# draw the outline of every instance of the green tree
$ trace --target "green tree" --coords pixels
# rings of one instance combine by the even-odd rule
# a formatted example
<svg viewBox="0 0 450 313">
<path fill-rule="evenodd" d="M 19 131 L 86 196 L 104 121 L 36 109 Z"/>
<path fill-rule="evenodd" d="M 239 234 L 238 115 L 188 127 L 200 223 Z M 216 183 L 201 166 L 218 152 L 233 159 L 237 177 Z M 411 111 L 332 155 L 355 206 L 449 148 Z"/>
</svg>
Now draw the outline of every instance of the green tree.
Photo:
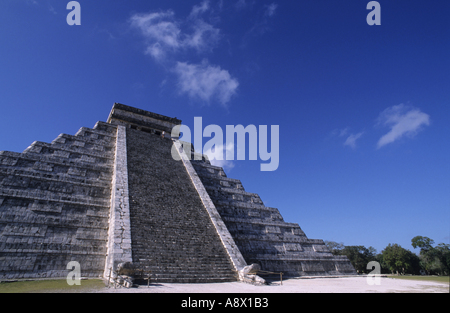
<svg viewBox="0 0 450 313">
<path fill-rule="evenodd" d="M 435 247 L 432 247 L 427 253 L 428 258 L 430 263 L 429 268 L 430 272 L 442 275 L 447 275 L 450 271 L 450 246 L 447 244 L 441 243 Z"/>
<path fill-rule="evenodd" d="M 414 269 L 412 265 L 414 258 L 413 253 L 403 248 L 397 244 L 389 244 L 380 254 L 381 267 L 387 269 L 393 273 L 398 272 L 403 274 L 407 272 L 411 273 Z"/>
<path fill-rule="evenodd" d="M 412 238 L 411 243 L 414 249 L 415 248 L 419 248 L 421 249 L 420 254 L 425 254 L 431 249 L 434 242 L 433 240 L 427 237 L 419 236 L 415 236 L 417 237 Z"/>
<path fill-rule="evenodd" d="M 367 248 L 363 246 L 345 246 L 341 251 L 341 255 L 346 255 L 351 263 L 354 267 L 357 272 L 361 273 L 368 272 L 367 268 L 367 264 L 372 261 L 376 261 L 376 252 L 375 248 L 371 247 Z"/>
<path fill-rule="evenodd" d="M 420 275 L 421 266 L 420 263 L 420 257 L 416 254 L 407 250 L 410 254 L 410 263 L 411 267 L 409 269 L 409 273 L 411 274 Z"/>
<path fill-rule="evenodd" d="M 450 245 L 442 243 L 439 244 L 435 247 L 433 247 L 434 242 L 435 241 L 427 237 L 417 236 L 411 239 L 411 245 L 415 248 L 420 248 L 420 266 L 429 274 L 433 274 L 448 275 L 450 272 Z"/>
<path fill-rule="evenodd" d="M 442 263 L 442 267 L 441 274 L 444 275 L 449 275 L 450 273 L 450 245 L 448 244 L 441 243 L 435 248 L 437 251 L 437 257 L 440 261 Z"/>
</svg>

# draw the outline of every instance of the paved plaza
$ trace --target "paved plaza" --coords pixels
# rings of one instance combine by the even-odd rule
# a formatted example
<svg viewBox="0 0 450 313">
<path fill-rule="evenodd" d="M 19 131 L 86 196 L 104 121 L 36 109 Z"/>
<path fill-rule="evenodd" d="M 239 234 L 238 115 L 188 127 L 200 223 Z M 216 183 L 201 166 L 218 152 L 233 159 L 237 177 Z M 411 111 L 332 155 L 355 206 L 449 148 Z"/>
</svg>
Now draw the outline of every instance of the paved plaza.
<svg viewBox="0 0 450 313">
<path fill-rule="evenodd" d="M 158 284 L 127 289 L 123 288 L 118 289 L 110 288 L 106 288 L 96 292 L 137 293 L 449 293 L 449 284 L 426 281 L 396 279 L 384 277 L 380 277 L 380 285 L 369 285 L 366 277 L 345 277 L 343 278 L 326 278 L 304 279 L 292 279 L 284 280 L 281 286 L 279 281 L 263 286 L 256 286 L 240 282 L 217 283 L 207 284 L 174 284 L 170 283 Z"/>
</svg>

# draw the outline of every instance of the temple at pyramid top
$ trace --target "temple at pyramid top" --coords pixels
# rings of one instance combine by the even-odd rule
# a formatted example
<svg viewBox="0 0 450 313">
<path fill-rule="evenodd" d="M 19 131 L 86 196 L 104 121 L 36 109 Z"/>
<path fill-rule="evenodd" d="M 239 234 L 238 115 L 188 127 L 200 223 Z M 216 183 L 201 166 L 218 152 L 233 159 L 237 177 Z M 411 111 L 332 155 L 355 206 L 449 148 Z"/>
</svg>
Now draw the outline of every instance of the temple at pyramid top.
<svg viewBox="0 0 450 313">
<path fill-rule="evenodd" d="M 182 121 L 178 119 L 151 112 L 118 103 L 115 103 L 108 117 L 107 122 L 108 123 L 119 125 L 128 125 L 133 129 L 137 129 L 146 132 L 152 132 L 158 134 L 163 131 L 168 134 L 170 134 L 173 127 L 182 123 Z"/>
</svg>

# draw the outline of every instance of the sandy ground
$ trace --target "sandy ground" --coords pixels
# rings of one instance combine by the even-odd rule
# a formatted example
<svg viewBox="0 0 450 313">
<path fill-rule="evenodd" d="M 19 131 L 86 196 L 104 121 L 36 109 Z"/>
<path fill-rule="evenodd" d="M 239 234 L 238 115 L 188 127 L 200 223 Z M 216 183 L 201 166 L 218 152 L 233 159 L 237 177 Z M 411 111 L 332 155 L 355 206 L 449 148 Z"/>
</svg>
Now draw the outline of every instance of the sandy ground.
<svg viewBox="0 0 450 313">
<path fill-rule="evenodd" d="M 326 278 L 304 279 L 294 279 L 284 280 L 281 286 L 279 281 L 263 286 L 256 286 L 240 282 L 204 284 L 173 284 L 169 283 L 159 284 L 151 284 L 150 287 L 144 286 L 129 289 L 123 288 L 105 288 L 94 292 L 113 293 L 449 293 L 449 284 L 433 282 L 395 279 L 380 277 L 379 285 L 369 285 L 366 277 L 346 277 L 344 278 Z"/>
</svg>

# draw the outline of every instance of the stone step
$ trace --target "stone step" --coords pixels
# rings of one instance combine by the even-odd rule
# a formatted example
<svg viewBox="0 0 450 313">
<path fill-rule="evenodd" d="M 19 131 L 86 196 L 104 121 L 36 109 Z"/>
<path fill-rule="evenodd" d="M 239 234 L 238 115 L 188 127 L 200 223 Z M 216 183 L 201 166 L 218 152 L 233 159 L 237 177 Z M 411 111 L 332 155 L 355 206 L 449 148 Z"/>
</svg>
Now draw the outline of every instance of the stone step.
<svg viewBox="0 0 450 313">
<path fill-rule="evenodd" d="M 112 124 L 108 124 L 103 122 L 97 122 L 97 124 L 93 128 L 81 127 L 77 132 L 74 137 L 86 137 L 89 139 L 97 140 L 101 140 L 103 139 L 99 136 L 111 137 L 115 137 L 116 136 L 117 126 Z M 99 128 L 100 124 L 104 130 L 103 130 Z M 97 136 L 92 136 L 95 135 Z"/>
<path fill-rule="evenodd" d="M 98 143 L 89 143 L 83 142 L 84 146 L 74 145 L 70 145 L 66 143 L 62 144 L 52 144 L 36 141 L 24 150 L 23 154 L 38 155 L 42 158 L 47 157 L 56 157 L 69 160 L 74 158 L 74 155 L 81 155 L 81 160 L 90 163 L 105 163 L 110 162 L 111 164 L 114 160 L 113 156 L 109 157 L 105 155 L 105 150 L 114 148 L 114 145 L 102 145 Z"/>
<path fill-rule="evenodd" d="M 166 266 L 160 265 L 162 266 L 147 265 L 140 263 L 136 263 L 140 266 L 138 268 L 146 271 L 150 271 L 153 273 L 163 273 L 168 274 L 185 273 L 189 273 L 206 274 L 217 273 L 214 275 L 228 275 L 232 273 L 232 269 L 223 267 L 214 268 L 210 267 L 189 267 L 191 268 L 172 266 L 173 267 Z"/>
<path fill-rule="evenodd" d="M 309 244 L 306 235 L 293 235 L 285 233 L 281 235 L 267 234 L 253 233 L 255 234 L 245 233 L 233 233 L 233 237 L 236 242 L 269 242 L 275 245 L 278 245 L 284 243 L 290 243 Z"/>
<path fill-rule="evenodd" d="M 34 200 L 47 201 L 59 202 L 67 204 L 82 205 L 94 206 L 95 207 L 109 208 L 110 203 L 109 199 L 103 199 L 96 197 L 90 197 L 78 195 L 74 196 L 62 193 L 39 190 L 29 190 L 7 189 L 0 189 L 0 197 L 8 197 L 30 199 Z"/>
<path fill-rule="evenodd" d="M 251 217 L 244 216 L 245 218 L 236 217 L 228 216 L 223 216 L 223 220 L 227 225 L 229 224 L 230 226 L 234 224 L 245 225 L 251 225 L 267 227 L 271 227 L 272 229 L 266 228 L 265 232 L 274 232 L 278 233 L 282 231 L 277 228 L 286 228 L 290 229 L 295 228 L 299 228 L 299 224 L 285 222 L 281 220 L 270 219 L 263 219 L 255 217 Z M 273 231 L 274 228 L 277 231 Z"/>
<path fill-rule="evenodd" d="M 90 170 L 94 171 L 105 172 L 110 175 L 112 172 L 112 163 L 104 162 L 96 164 L 90 162 L 86 162 L 80 159 L 70 159 L 66 160 L 59 157 L 44 156 L 34 153 L 29 153 L 21 154 L 15 157 L 8 156 L 4 157 L 0 152 L 0 164 L 8 162 L 6 165 L 19 167 L 23 170 L 27 169 L 34 172 L 48 173 L 53 171 L 51 167 L 54 166 L 71 167 L 69 168 L 79 169 L 87 171 Z"/>
<path fill-rule="evenodd" d="M 98 121 L 93 128 L 95 130 L 113 134 L 115 136 L 116 133 L 115 132 L 117 128 L 118 127 L 114 124 L 106 123 L 107 122 Z"/>
<path fill-rule="evenodd" d="M 219 166 L 215 166 L 205 162 L 194 160 L 191 162 L 194 167 L 201 168 L 211 173 L 215 172 L 216 173 L 224 173 L 223 168 Z M 226 176 L 227 175 L 223 176 L 226 177 Z"/>
<path fill-rule="evenodd" d="M 259 195 L 255 193 L 246 192 L 246 191 L 242 189 L 232 188 L 228 187 L 230 186 L 217 186 L 204 184 L 205 188 L 210 196 L 214 196 L 215 193 L 224 193 L 228 196 L 239 195 L 250 197 L 259 198 Z M 230 195 L 227 194 L 232 194 Z"/>
<path fill-rule="evenodd" d="M 228 267 L 224 267 L 216 266 L 212 269 L 210 266 L 200 267 L 187 267 L 163 265 L 159 266 L 151 265 L 147 265 L 144 263 L 136 263 L 139 269 L 141 269 L 145 272 L 159 273 L 162 274 L 180 274 L 178 273 L 189 274 L 206 275 L 213 274 L 218 276 L 229 275 L 233 273 L 232 269 Z"/>
<path fill-rule="evenodd" d="M 240 189 L 244 189 L 240 180 L 219 175 L 208 172 L 205 172 L 204 170 L 194 167 L 198 175 L 202 177 L 202 182 L 206 185 L 212 185 L 216 184 L 222 186 Z"/>
<path fill-rule="evenodd" d="M 200 283 L 214 283 L 231 282 L 239 280 L 235 276 L 225 277 L 212 277 L 208 276 L 204 277 L 199 276 L 187 277 L 170 277 L 162 276 L 156 277 L 150 276 L 150 283 L 183 283 L 187 284 Z M 145 285 L 148 281 L 141 279 L 136 282 Z"/>
<path fill-rule="evenodd" d="M 66 173 L 57 172 L 38 172 L 30 170 L 25 169 L 13 168 L 0 167 L 0 180 L 2 176 L 18 176 L 26 178 L 33 179 L 39 181 L 44 181 L 55 182 L 68 183 L 81 186 L 89 187 L 110 188 L 110 181 L 100 179 L 100 177 L 94 178 L 90 178 L 70 175 L 66 172 L 70 169 L 69 168 L 65 168 Z"/>
</svg>

